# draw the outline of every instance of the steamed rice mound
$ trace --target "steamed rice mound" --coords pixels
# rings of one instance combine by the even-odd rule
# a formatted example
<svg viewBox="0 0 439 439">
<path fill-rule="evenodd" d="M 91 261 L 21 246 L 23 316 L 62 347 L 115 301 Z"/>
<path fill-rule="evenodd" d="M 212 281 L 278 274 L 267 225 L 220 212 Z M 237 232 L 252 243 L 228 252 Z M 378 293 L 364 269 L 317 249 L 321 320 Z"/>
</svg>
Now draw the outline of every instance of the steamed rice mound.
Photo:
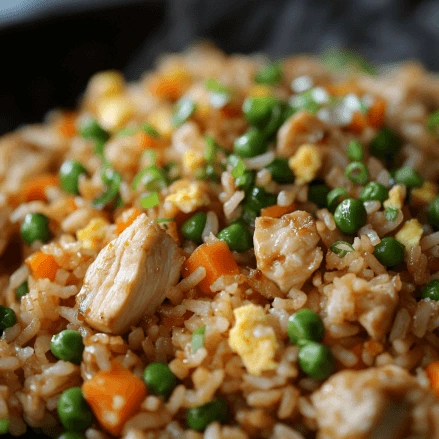
<svg viewBox="0 0 439 439">
<path fill-rule="evenodd" d="M 155 438 L 221 439 L 244 438 L 298 439 L 439 437 L 439 293 L 433 291 L 439 268 L 438 138 L 439 79 L 414 62 L 385 67 L 373 76 L 349 62 L 339 71 L 330 70 L 316 57 L 299 56 L 272 65 L 262 56 L 228 55 L 202 44 L 178 55 L 167 55 L 138 82 L 127 84 L 118 72 L 101 72 L 92 77 L 77 111 L 52 111 L 43 124 L 27 126 L 0 138 L 0 251 L 1 255 L 0 428 L 16 437 L 33 428 L 55 438 L 68 429 L 58 409 L 60 397 L 71 387 L 80 387 L 92 420 L 78 430 L 88 439 L 118 436 L 128 439 Z M 311 309 L 324 326 L 324 336 L 313 341 L 327 356 L 310 369 L 301 359 L 310 341 L 292 341 L 288 319 L 301 309 Z M 84 346 L 78 362 L 53 349 L 53 337 L 67 329 L 79 332 Z M 144 376 L 146 366 L 165 362 L 175 379 L 166 394 L 158 394 Z M 195 409 L 212 402 L 217 405 L 212 417 L 197 424 L 193 419 Z M 360 215 L 339 217 L 344 199 L 356 200 Z M 370 181 L 381 184 L 381 196 L 366 197 L 364 189 Z M 387 238 L 392 238 L 393 251 L 379 252 Z M 77 174 L 62 165 L 74 159 Z M 327 198 L 328 192 L 338 187 L 338 196 Z"/>
</svg>

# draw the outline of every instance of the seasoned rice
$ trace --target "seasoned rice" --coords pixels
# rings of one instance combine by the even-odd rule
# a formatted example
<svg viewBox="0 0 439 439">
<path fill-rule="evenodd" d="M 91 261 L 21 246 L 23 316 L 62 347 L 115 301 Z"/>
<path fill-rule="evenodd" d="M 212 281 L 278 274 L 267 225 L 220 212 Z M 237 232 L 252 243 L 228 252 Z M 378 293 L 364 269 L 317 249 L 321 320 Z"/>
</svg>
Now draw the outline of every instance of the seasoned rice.
<svg viewBox="0 0 439 439">
<path fill-rule="evenodd" d="M 439 185 L 439 165 L 437 119 L 439 79 L 414 63 L 403 63 L 373 77 L 353 66 L 340 71 L 331 70 L 315 57 L 297 56 L 272 65 L 262 56 L 227 55 L 208 45 L 198 45 L 179 55 L 167 55 L 137 82 L 128 85 L 117 71 L 100 72 L 92 78 L 76 111 L 52 111 L 43 124 L 24 127 L 0 139 L 0 255 L 1 259 L 0 428 L 16 437 L 33 430 L 54 438 L 69 429 L 59 405 L 73 387 L 79 388 L 91 421 L 77 429 L 88 439 L 126 438 L 248 439 L 342 439 L 378 437 L 439 438 Z M 367 197 L 363 185 L 345 170 L 352 158 L 347 152 L 359 147 L 368 181 L 380 182 L 385 197 Z M 360 200 L 362 219 L 353 233 L 345 230 L 341 210 L 345 198 Z M 307 308 L 324 327 L 323 334 L 295 334 L 293 322 Z M 164 367 L 172 378 L 170 391 L 159 393 L 146 374 L 150 367 Z M 80 360 L 66 357 L 66 351 L 79 349 L 72 344 L 57 350 L 56 339 L 68 329 L 81 339 Z M 347 192 L 333 206 L 328 205 L 327 192 L 340 187 Z M 47 219 L 47 225 L 26 229 L 26 222 L 37 214 Z M 390 237 L 396 241 L 395 252 L 379 253 Z M 79 174 L 62 174 L 68 161 L 74 160 Z M 288 166 L 296 178 L 276 174 L 276 166 Z M 307 358 L 303 352 L 314 344 L 321 354 Z"/>
</svg>

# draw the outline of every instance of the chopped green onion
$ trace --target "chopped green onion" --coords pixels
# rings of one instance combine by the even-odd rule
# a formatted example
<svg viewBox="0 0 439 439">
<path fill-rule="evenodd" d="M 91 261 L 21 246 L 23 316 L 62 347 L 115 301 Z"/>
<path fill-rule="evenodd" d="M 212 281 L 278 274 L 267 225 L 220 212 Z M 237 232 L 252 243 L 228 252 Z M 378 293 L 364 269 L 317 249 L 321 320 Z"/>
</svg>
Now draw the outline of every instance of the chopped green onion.
<svg viewBox="0 0 439 439">
<path fill-rule="evenodd" d="M 130 136 L 138 132 L 139 128 L 135 126 L 131 126 L 129 127 L 125 127 L 119 130 L 116 135 L 119 137 Z"/>
<path fill-rule="evenodd" d="M 142 208 L 146 209 L 151 208 L 156 206 L 160 203 L 159 196 L 157 192 L 152 192 L 152 193 L 144 195 L 140 197 L 140 203 L 142 207 Z"/>
<path fill-rule="evenodd" d="M 311 113 L 315 114 L 320 108 L 320 104 L 315 101 L 313 97 L 313 90 L 309 90 L 294 96 L 289 100 L 290 104 L 294 111 L 305 110 Z"/>
<path fill-rule="evenodd" d="M 215 160 L 218 148 L 218 146 L 212 136 L 206 136 L 206 144 L 204 153 L 204 157 L 207 163 L 213 163 Z"/>
<path fill-rule="evenodd" d="M 93 149 L 95 155 L 96 154 L 98 156 L 103 157 L 104 153 L 104 150 L 106 141 L 105 141 L 97 139 L 96 138 Z"/>
<path fill-rule="evenodd" d="M 360 161 L 363 159 L 364 155 L 363 147 L 361 143 L 357 141 L 351 141 L 348 146 L 347 151 L 347 155 L 350 161 Z"/>
<path fill-rule="evenodd" d="M 194 353 L 199 349 L 203 347 L 204 347 L 204 342 L 206 326 L 204 325 L 200 327 L 199 327 L 193 332 L 191 342 L 191 348 L 193 353 Z"/>
<path fill-rule="evenodd" d="M 391 222 L 395 221 L 398 216 L 398 214 L 399 210 L 397 208 L 393 207 L 387 207 L 385 210 L 384 215 L 386 220 L 390 222 Z"/>
<path fill-rule="evenodd" d="M 205 81 L 205 87 L 209 92 L 211 105 L 216 108 L 221 108 L 225 106 L 230 100 L 231 96 L 231 90 L 227 87 L 222 84 L 215 79 L 211 78 Z"/>
<path fill-rule="evenodd" d="M 354 251 L 354 249 L 350 243 L 343 241 L 336 241 L 330 246 L 330 250 L 337 255 L 342 258 L 348 253 Z"/>
<path fill-rule="evenodd" d="M 246 192 L 252 187 L 255 181 L 255 172 L 253 171 L 245 171 L 244 173 L 235 179 L 235 185 L 240 188 Z"/>
<path fill-rule="evenodd" d="M 174 161 L 171 160 L 163 166 L 163 170 L 164 170 L 167 176 L 167 180 L 171 183 L 179 178 L 179 171 L 178 162 Z"/>
<path fill-rule="evenodd" d="M 160 136 L 157 130 L 147 123 L 144 123 L 141 127 L 144 132 L 149 135 L 155 138 L 159 138 Z"/>
<path fill-rule="evenodd" d="M 246 167 L 244 162 L 241 158 L 236 155 L 230 155 L 228 158 L 228 162 L 231 164 L 232 168 L 232 175 L 235 179 L 241 177 L 244 173 L 246 171 Z"/>
<path fill-rule="evenodd" d="M 155 221 L 158 223 L 163 223 L 174 222 L 175 220 L 175 218 L 157 218 Z"/>
<path fill-rule="evenodd" d="M 101 174 L 101 179 L 107 185 L 105 192 L 93 200 L 92 205 L 96 208 L 101 209 L 107 205 L 110 202 L 115 199 L 119 192 L 119 188 L 122 180 L 122 176 L 108 165 L 103 167 Z"/>
<path fill-rule="evenodd" d="M 278 83 L 282 80 L 283 76 L 282 66 L 279 62 L 275 62 L 266 66 L 257 72 L 254 79 L 258 83 L 263 84 L 274 85 Z"/>
<path fill-rule="evenodd" d="M 179 127 L 189 119 L 196 109 L 196 105 L 194 101 L 188 98 L 182 98 L 177 102 L 175 112 L 172 117 L 172 123 L 174 127 Z"/>
<path fill-rule="evenodd" d="M 370 75 L 376 75 L 376 68 L 357 53 L 354 51 L 346 49 L 339 50 L 335 49 L 331 49 L 322 54 L 322 59 L 327 68 L 333 71 L 337 71 L 341 70 L 348 71 L 358 71 L 366 73 Z"/>
<path fill-rule="evenodd" d="M 80 128 L 80 133 L 81 137 L 88 139 L 100 140 L 105 142 L 109 139 L 110 135 L 107 131 L 103 129 L 95 119 L 90 118 L 90 119 L 85 120 L 82 124 Z"/>
<path fill-rule="evenodd" d="M 138 173 L 134 178 L 132 183 L 132 187 L 135 191 L 138 188 L 139 184 L 145 189 L 149 191 L 158 191 L 166 187 L 168 183 L 167 178 L 165 173 L 162 169 L 158 168 L 154 165 L 151 165 Z"/>
<path fill-rule="evenodd" d="M 368 180 L 369 176 L 367 168 L 363 162 L 356 161 L 349 164 L 346 168 L 345 172 L 345 176 L 355 184 L 361 185 L 365 184 Z"/>
<path fill-rule="evenodd" d="M 368 106 L 365 104 L 363 100 L 360 100 L 360 110 L 363 114 L 367 114 L 369 110 Z"/>
<path fill-rule="evenodd" d="M 439 121 L 439 110 L 435 111 L 436 112 L 431 113 L 427 120 L 426 125 L 427 127 L 433 134 L 438 135 Z"/>
<path fill-rule="evenodd" d="M 155 150 L 148 148 L 142 154 L 141 160 L 143 164 L 143 162 L 147 162 L 148 165 L 155 165 L 157 161 L 157 153 Z"/>
</svg>

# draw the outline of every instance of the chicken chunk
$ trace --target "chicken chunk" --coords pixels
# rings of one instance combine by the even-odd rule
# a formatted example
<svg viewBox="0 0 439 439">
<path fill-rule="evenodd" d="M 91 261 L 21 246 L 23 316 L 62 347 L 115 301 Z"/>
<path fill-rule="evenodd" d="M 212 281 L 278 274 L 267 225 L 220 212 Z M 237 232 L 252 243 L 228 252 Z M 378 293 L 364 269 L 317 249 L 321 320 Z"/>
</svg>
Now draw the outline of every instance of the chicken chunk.
<svg viewBox="0 0 439 439">
<path fill-rule="evenodd" d="M 82 288 L 76 299 L 80 311 L 89 325 L 97 330 L 113 334 L 122 334 L 129 330 L 130 326 L 135 325 L 145 316 L 154 313 L 157 308 L 164 300 L 167 288 L 176 284 L 180 276 L 180 270 L 184 259 L 179 248 L 172 238 L 143 213 L 137 217 L 135 221 L 116 238 L 100 251 L 96 259 L 87 270 Z"/>
<path fill-rule="evenodd" d="M 370 336 L 376 339 L 380 339 L 385 336 L 392 322 L 396 306 L 398 302 L 398 293 L 401 288 L 401 282 L 398 276 L 391 277 L 387 273 L 377 276 L 369 281 L 357 277 L 354 273 L 349 273 L 339 278 L 335 278 L 333 283 L 326 285 L 323 290 L 326 301 L 322 301 L 325 325 L 331 330 L 331 325 L 338 325 L 348 322 L 354 322 L 358 321 L 366 330 Z"/>
<path fill-rule="evenodd" d="M 314 115 L 306 111 L 299 111 L 292 116 L 282 125 L 277 134 L 276 150 L 279 155 L 283 157 L 289 157 L 295 154 L 299 147 L 304 144 L 314 143 L 322 139 L 325 131 L 325 124 Z"/>
<path fill-rule="evenodd" d="M 268 278 L 275 282 L 284 293 L 293 288 L 300 288 L 311 275 L 320 265 L 323 255 L 318 243 L 320 238 L 317 232 L 315 222 L 312 216 L 304 211 L 298 211 L 285 215 L 278 219 L 267 217 L 258 217 L 255 224 L 254 247 L 257 264 L 257 268 L 263 272 Z"/>
<path fill-rule="evenodd" d="M 425 438 L 438 437 L 437 425 L 434 421 L 434 415 L 439 408 L 439 402 L 429 390 L 422 388 L 416 380 L 406 371 L 399 367 L 391 365 L 378 368 L 372 368 L 362 371 L 352 371 L 346 370 L 336 374 L 326 381 L 324 385 L 310 397 L 316 409 L 316 419 L 319 429 L 318 439 L 377 439 L 381 438 L 392 439 L 400 439 L 408 437 Z"/>
</svg>

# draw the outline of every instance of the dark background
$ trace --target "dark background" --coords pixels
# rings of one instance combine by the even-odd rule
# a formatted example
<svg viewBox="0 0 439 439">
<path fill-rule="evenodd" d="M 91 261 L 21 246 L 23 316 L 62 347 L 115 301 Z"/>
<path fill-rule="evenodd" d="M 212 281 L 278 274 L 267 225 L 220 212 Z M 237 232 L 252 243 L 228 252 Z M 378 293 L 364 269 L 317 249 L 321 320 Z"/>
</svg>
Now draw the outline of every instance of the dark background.
<svg viewBox="0 0 439 439">
<path fill-rule="evenodd" d="M 152 67 L 154 59 L 163 51 L 178 51 L 200 38 L 210 39 L 226 51 L 246 53 L 260 51 L 275 57 L 301 52 L 319 52 L 329 47 L 348 47 L 358 50 L 370 60 L 380 63 L 410 58 L 420 58 L 430 69 L 439 70 L 439 2 L 435 0 L 426 1 L 390 0 L 299 0 L 295 1 L 277 0 L 154 0 L 0 0 L 0 134 L 24 123 L 39 121 L 48 110 L 55 107 L 73 107 L 92 73 L 103 69 L 114 68 L 123 70 L 129 79 L 135 79 L 144 70 Z"/>
</svg>

